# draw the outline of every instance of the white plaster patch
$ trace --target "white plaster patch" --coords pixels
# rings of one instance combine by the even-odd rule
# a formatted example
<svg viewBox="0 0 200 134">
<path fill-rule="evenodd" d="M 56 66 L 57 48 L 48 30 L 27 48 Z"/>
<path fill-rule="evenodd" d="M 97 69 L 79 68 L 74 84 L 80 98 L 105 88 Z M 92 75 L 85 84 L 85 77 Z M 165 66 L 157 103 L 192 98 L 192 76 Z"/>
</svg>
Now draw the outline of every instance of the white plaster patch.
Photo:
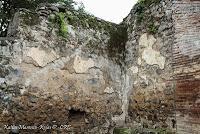
<svg viewBox="0 0 200 134">
<path fill-rule="evenodd" d="M 106 93 L 110 94 L 114 93 L 114 91 L 112 87 L 107 87 L 104 91 L 104 93 Z"/>
<path fill-rule="evenodd" d="M 82 57 L 76 56 L 74 62 L 74 66 L 73 67 L 76 73 L 86 73 L 87 72 L 89 68 L 96 66 L 95 65 L 94 61 L 92 59 L 84 60 L 80 58 Z"/>
<path fill-rule="evenodd" d="M 129 69 L 133 74 L 137 74 L 139 70 L 138 67 L 134 66 L 133 66 Z"/>
<path fill-rule="evenodd" d="M 161 56 L 160 53 L 161 52 L 156 51 L 151 48 L 148 48 L 144 50 L 142 54 L 142 59 L 144 59 L 145 60 L 147 64 L 152 65 L 157 65 L 162 69 L 164 69 L 165 61 L 165 57 Z"/>
<path fill-rule="evenodd" d="M 47 65 L 49 63 L 57 59 L 59 56 L 53 51 L 48 52 L 39 48 L 30 48 L 27 53 L 27 57 L 29 57 L 36 63 L 37 63 L 38 66 L 43 67 Z"/>
<path fill-rule="evenodd" d="M 153 43 L 154 45 L 156 43 L 156 39 L 152 36 L 154 35 L 149 35 L 146 33 L 142 35 L 139 40 L 139 45 L 145 47 L 151 47 L 152 49 Z"/>
<path fill-rule="evenodd" d="M 157 43 L 156 39 L 151 35 L 147 35 L 147 33 L 144 34 L 140 37 L 139 44 L 144 49 L 142 53 L 142 59 L 144 59 L 147 64 L 152 65 L 157 65 L 162 69 L 164 69 L 165 61 L 165 57 L 162 56 L 159 51 L 154 50 L 152 47 L 155 43 Z"/>
</svg>

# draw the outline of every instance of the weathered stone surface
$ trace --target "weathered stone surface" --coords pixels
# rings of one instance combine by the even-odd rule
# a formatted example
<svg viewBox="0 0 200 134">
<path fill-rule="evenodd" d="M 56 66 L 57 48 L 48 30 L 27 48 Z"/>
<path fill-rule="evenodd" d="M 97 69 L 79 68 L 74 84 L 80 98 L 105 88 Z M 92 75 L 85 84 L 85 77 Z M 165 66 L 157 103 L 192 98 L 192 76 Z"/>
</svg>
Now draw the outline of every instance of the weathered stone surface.
<svg viewBox="0 0 200 134">
<path fill-rule="evenodd" d="M 54 61 L 55 60 L 59 57 L 54 51 L 50 50 L 50 51 L 49 53 L 47 49 L 46 52 L 44 49 L 40 48 L 30 48 L 27 52 L 27 57 L 31 58 L 31 61 L 32 59 L 34 63 L 31 64 L 33 64 L 37 63 L 35 64 L 41 67 L 44 67 L 45 66 L 49 63 Z"/>
<path fill-rule="evenodd" d="M 106 93 L 110 94 L 114 93 L 114 91 L 112 87 L 107 87 L 104 91 L 104 93 Z"/>
<path fill-rule="evenodd" d="M 130 82 L 126 86 L 129 91 L 128 98 L 128 104 L 127 123 L 134 128 L 139 127 L 143 129 L 150 128 L 154 129 L 157 128 L 164 128 L 172 130 L 170 131 L 175 131 L 172 120 L 175 120 L 174 109 L 175 100 L 173 94 L 174 96 L 173 82 L 171 81 L 171 77 L 173 74 L 173 70 L 170 64 L 172 59 L 171 54 L 171 47 L 173 42 L 169 42 L 174 38 L 169 36 L 173 31 L 170 25 L 166 25 L 172 22 L 172 19 L 169 14 L 167 16 L 164 12 L 169 9 L 169 11 L 172 3 L 168 1 L 163 1 L 167 3 L 165 4 L 157 3 L 156 5 L 152 5 L 149 9 L 145 8 L 141 14 L 137 12 L 137 7 L 139 11 L 140 9 L 137 4 L 134 11 L 133 9 L 130 14 L 133 17 L 127 17 L 125 21 L 126 22 L 133 27 L 128 28 L 129 33 L 128 38 L 128 43 L 126 49 L 131 51 L 125 55 L 128 57 L 135 57 L 130 61 L 128 61 L 126 65 L 127 65 L 129 70 L 127 73 Z M 153 28 L 161 28 L 152 32 L 148 26 L 153 24 Z M 143 19 L 140 23 L 137 19 L 141 16 L 143 16 Z"/>
<path fill-rule="evenodd" d="M 52 5 L 48 8 L 53 11 L 59 12 L 59 11 L 58 7 L 57 7 L 53 5 Z"/>
<path fill-rule="evenodd" d="M 112 118 L 113 116 L 122 114 L 122 102 L 121 93 L 123 82 L 121 80 L 122 71 L 120 65 L 116 64 L 113 60 L 108 58 L 108 55 L 105 50 L 107 49 L 109 40 L 108 31 L 88 28 L 68 26 L 69 30 L 68 36 L 67 40 L 57 35 L 58 28 L 56 26 L 50 31 L 48 19 L 42 17 L 39 24 L 29 25 L 22 20 L 25 18 L 19 18 L 21 22 L 18 29 L 18 35 L 21 39 L 16 39 L 15 42 L 10 42 L 0 50 L 0 53 L 6 56 L 10 56 L 11 60 L 5 65 L 0 65 L 0 70 L 2 79 L 0 83 L 0 95 L 1 99 L 0 108 L 0 113 L 3 113 L 4 108 L 8 111 L 6 114 L 0 114 L 0 126 L 4 125 L 2 121 L 8 124 L 14 124 L 18 125 L 22 124 L 26 125 L 37 126 L 42 124 L 47 125 L 55 124 L 56 125 L 69 125 L 71 126 L 69 130 L 60 129 L 48 131 L 62 133 L 70 133 L 74 132 L 79 133 L 107 133 L 113 129 L 114 125 Z M 37 133 L 45 133 L 46 131 L 38 129 L 30 132 Z M 9 130 L 0 130 L 0 133 L 9 133 Z M 18 130 L 22 133 L 29 133 L 29 130 Z M 94 44 L 98 46 L 88 47 Z M 11 69 L 6 67 L 11 65 Z"/>
<path fill-rule="evenodd" d="M 139 70 L 137 66 L 133 66 L 128 70 L 131 70 L 133 74 L 137 74 Z"/>
<path fill-rule="evenodd" d="M 88 69 L 94 67 L 95 64 L 93 60 L 92 59 L 84 60 L 80 58 L 82 57 L 76 56 L 74 60 L 74 64 L 73 67 L 76 73 L 87 73 Z"/>
<path fill-rule="evenodd" d="M 175 134 L 177 126 L 177 133 L 199 133 L 199 106 L 200 102 L 199 95 L 199 54 L 198 56 L 199 40 L 199 1 L 177 1 L 163 0 L 158 3 L 153 3 L 140 14 L 140 4 L 136 5 L 123 23 L 128 25 L 127 33 L 129 38 L 123 36 L 122 45 L 117 41 L 120 41 L 118 31 L 112 35 L 110 30 L 115 30 L 119 26 L 97 19 L 94 26 L 88 22 L 81 25 L 67 25 L 68 31 L 68 35 L 66 39 L 58 35 L 59 27 L 53 27 L 48 18 L 50 14 L 55 16 L 55 12 L 65 12 L 67 8 L 62 4 L 48 4 L 38 10 L 38 12 L 43 12 L 46 17 L 39 17 L 41 20 L 31 24 L 30 19 L 24 21 L 26 13 L 21 12 L 19 17 L 20 23 L 17 30 L 17 36 L 20 37 L 13 41 L 5 41 L 0 47 L 0 127 L 7 124 L 38 126 L 42 124 L 47 125 L 70 125 L 69 129 L 60 129 L 48 130 L 40 129 L 32 130 L 31 133 L 61 133 L 112 134 L 115 127 L 140 128 L 140 130 L 148 130 L 149 133 L 158 133 L 152 130 L 165 129 Z M 0 129 L 0 133 L 11 133 L 11 131 Z M 30 130 L 19 130 L 22 133 L 30 133 Z M 145 19 L 139 23 L 138 19 Z M 13 132 L 18 130 L 14 128 Z M 115 35 L 118 37 L 114 40 Z M 126 31 L 122 33 L 126 35 Z"/>
</svg>

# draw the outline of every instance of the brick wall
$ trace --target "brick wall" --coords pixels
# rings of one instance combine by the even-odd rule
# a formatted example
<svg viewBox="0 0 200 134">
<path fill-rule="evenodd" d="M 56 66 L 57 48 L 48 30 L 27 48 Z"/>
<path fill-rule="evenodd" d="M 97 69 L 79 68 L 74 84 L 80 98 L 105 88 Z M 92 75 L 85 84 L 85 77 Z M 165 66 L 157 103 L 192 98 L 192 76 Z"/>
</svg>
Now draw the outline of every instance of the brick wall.
<svg viewBox="0 0 200 134">
<path fill-rule="evenodd" d="M 173 16 L 175 31 L 175 40 L 173 46 L 173 59 L 174 77 L 176 84 L 176 90 L 175 94 L 176 98 L 176 108 L 177 112 L 176 116 L 177 122 L 177 133 L 184 134 L 200 134 L 200 0 L 180 0 L 182 1 L 175 0 L 173 3 Z"/>
</svg>

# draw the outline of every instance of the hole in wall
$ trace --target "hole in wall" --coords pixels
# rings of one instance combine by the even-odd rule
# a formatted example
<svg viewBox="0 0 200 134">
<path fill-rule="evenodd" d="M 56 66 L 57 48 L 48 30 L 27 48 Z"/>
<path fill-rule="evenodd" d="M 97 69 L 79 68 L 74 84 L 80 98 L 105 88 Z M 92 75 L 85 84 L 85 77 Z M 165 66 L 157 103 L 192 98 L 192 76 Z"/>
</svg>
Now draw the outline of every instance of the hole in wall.
<svg viewBox="0 0 200 134">
<path fill-rule="evenodd" d="M 69 111 L 69 122 L 85 122 L 86 114 L 86 112 L 84 111 L 79 110 L 81 109 L 72 109 L 70 110 Z"/>
</svg>

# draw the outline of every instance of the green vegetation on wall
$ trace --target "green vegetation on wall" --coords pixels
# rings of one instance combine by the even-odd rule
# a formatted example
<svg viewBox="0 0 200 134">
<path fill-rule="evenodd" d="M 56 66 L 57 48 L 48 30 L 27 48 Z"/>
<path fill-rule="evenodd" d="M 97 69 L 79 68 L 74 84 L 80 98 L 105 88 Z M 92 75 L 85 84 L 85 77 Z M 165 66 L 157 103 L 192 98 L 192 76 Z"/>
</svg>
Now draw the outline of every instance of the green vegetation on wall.
<svg viewBox="0 0 200 134">
<path fill-rule="evenodd" d="M 86 28 L 97 30 L 103 30 L 109 34 L 112 29 L 116 26 L 116 24 L 99 19 L 96 17 L 88 13 L 84 10 L 84 6 L 83 4 L 79 5 L 79 8 L 77 9 L 73 8 L 75 7 L 73 6 L 77 4 L 71 0 L 61 0 L 59 1 L 63 1 L 64 7 L 66 8 L 65 12 L 64 10 L 54 16 L 52 13 L 49 17 L 49 21 L 53 23 L 53 26 L 55 26 L 59 27 L 59 35 L 66 37 L 67 33 L 67 24 L 74 26 L 76 28 L 81 28 L 88 29 Z"/>
<path fill-rule="evenodd" d="M 67 23 L 65 21 L 65 14 L 63 13 L 58 13 L 56 17 L 56 20 L 59 26 L 59 35 L 63 37 L 67 37 L 68 32 L 67 27 Z"/>
<path fill-rule="evenodd" d="M 53 15 L 53 14 L 49 16 L 49 21 L 52 22 L 53 25 L 50 26 L 54 27 L 54 26 L 58 27 L 58 35 L 63 37 L 66 38 L 68 34 L 67 24 L 68 26 L 66 19 L 65 21 L 66 16 L 65 13 L 60 12 L 60 13 L 55 14 L 57 15 Z"/>
<path fill-rule="evenodd" d="M 141 6 L 143 8 L 147 8 L 152 4 L 157 4 L 162 0 L 139 0 L 138 2 L 140 7 Z"/>
<path fill-rule="evenodd" d="M 145 25 L 145 27 L 147 31 L 148 32 L 152 34 L 156 34 L 158 29 L 157 25 L 156 27 L 154 23 L 155 21 L 155 17 L 152 16 L 145 12 L 147 10 L 148 10 L 151 5 L 159 4 L 161 0 L 139 0 L 136 6 L 137 7 L 136 12 L 136 23 L 138 26 L 141 25 Z"/>
</svg>

